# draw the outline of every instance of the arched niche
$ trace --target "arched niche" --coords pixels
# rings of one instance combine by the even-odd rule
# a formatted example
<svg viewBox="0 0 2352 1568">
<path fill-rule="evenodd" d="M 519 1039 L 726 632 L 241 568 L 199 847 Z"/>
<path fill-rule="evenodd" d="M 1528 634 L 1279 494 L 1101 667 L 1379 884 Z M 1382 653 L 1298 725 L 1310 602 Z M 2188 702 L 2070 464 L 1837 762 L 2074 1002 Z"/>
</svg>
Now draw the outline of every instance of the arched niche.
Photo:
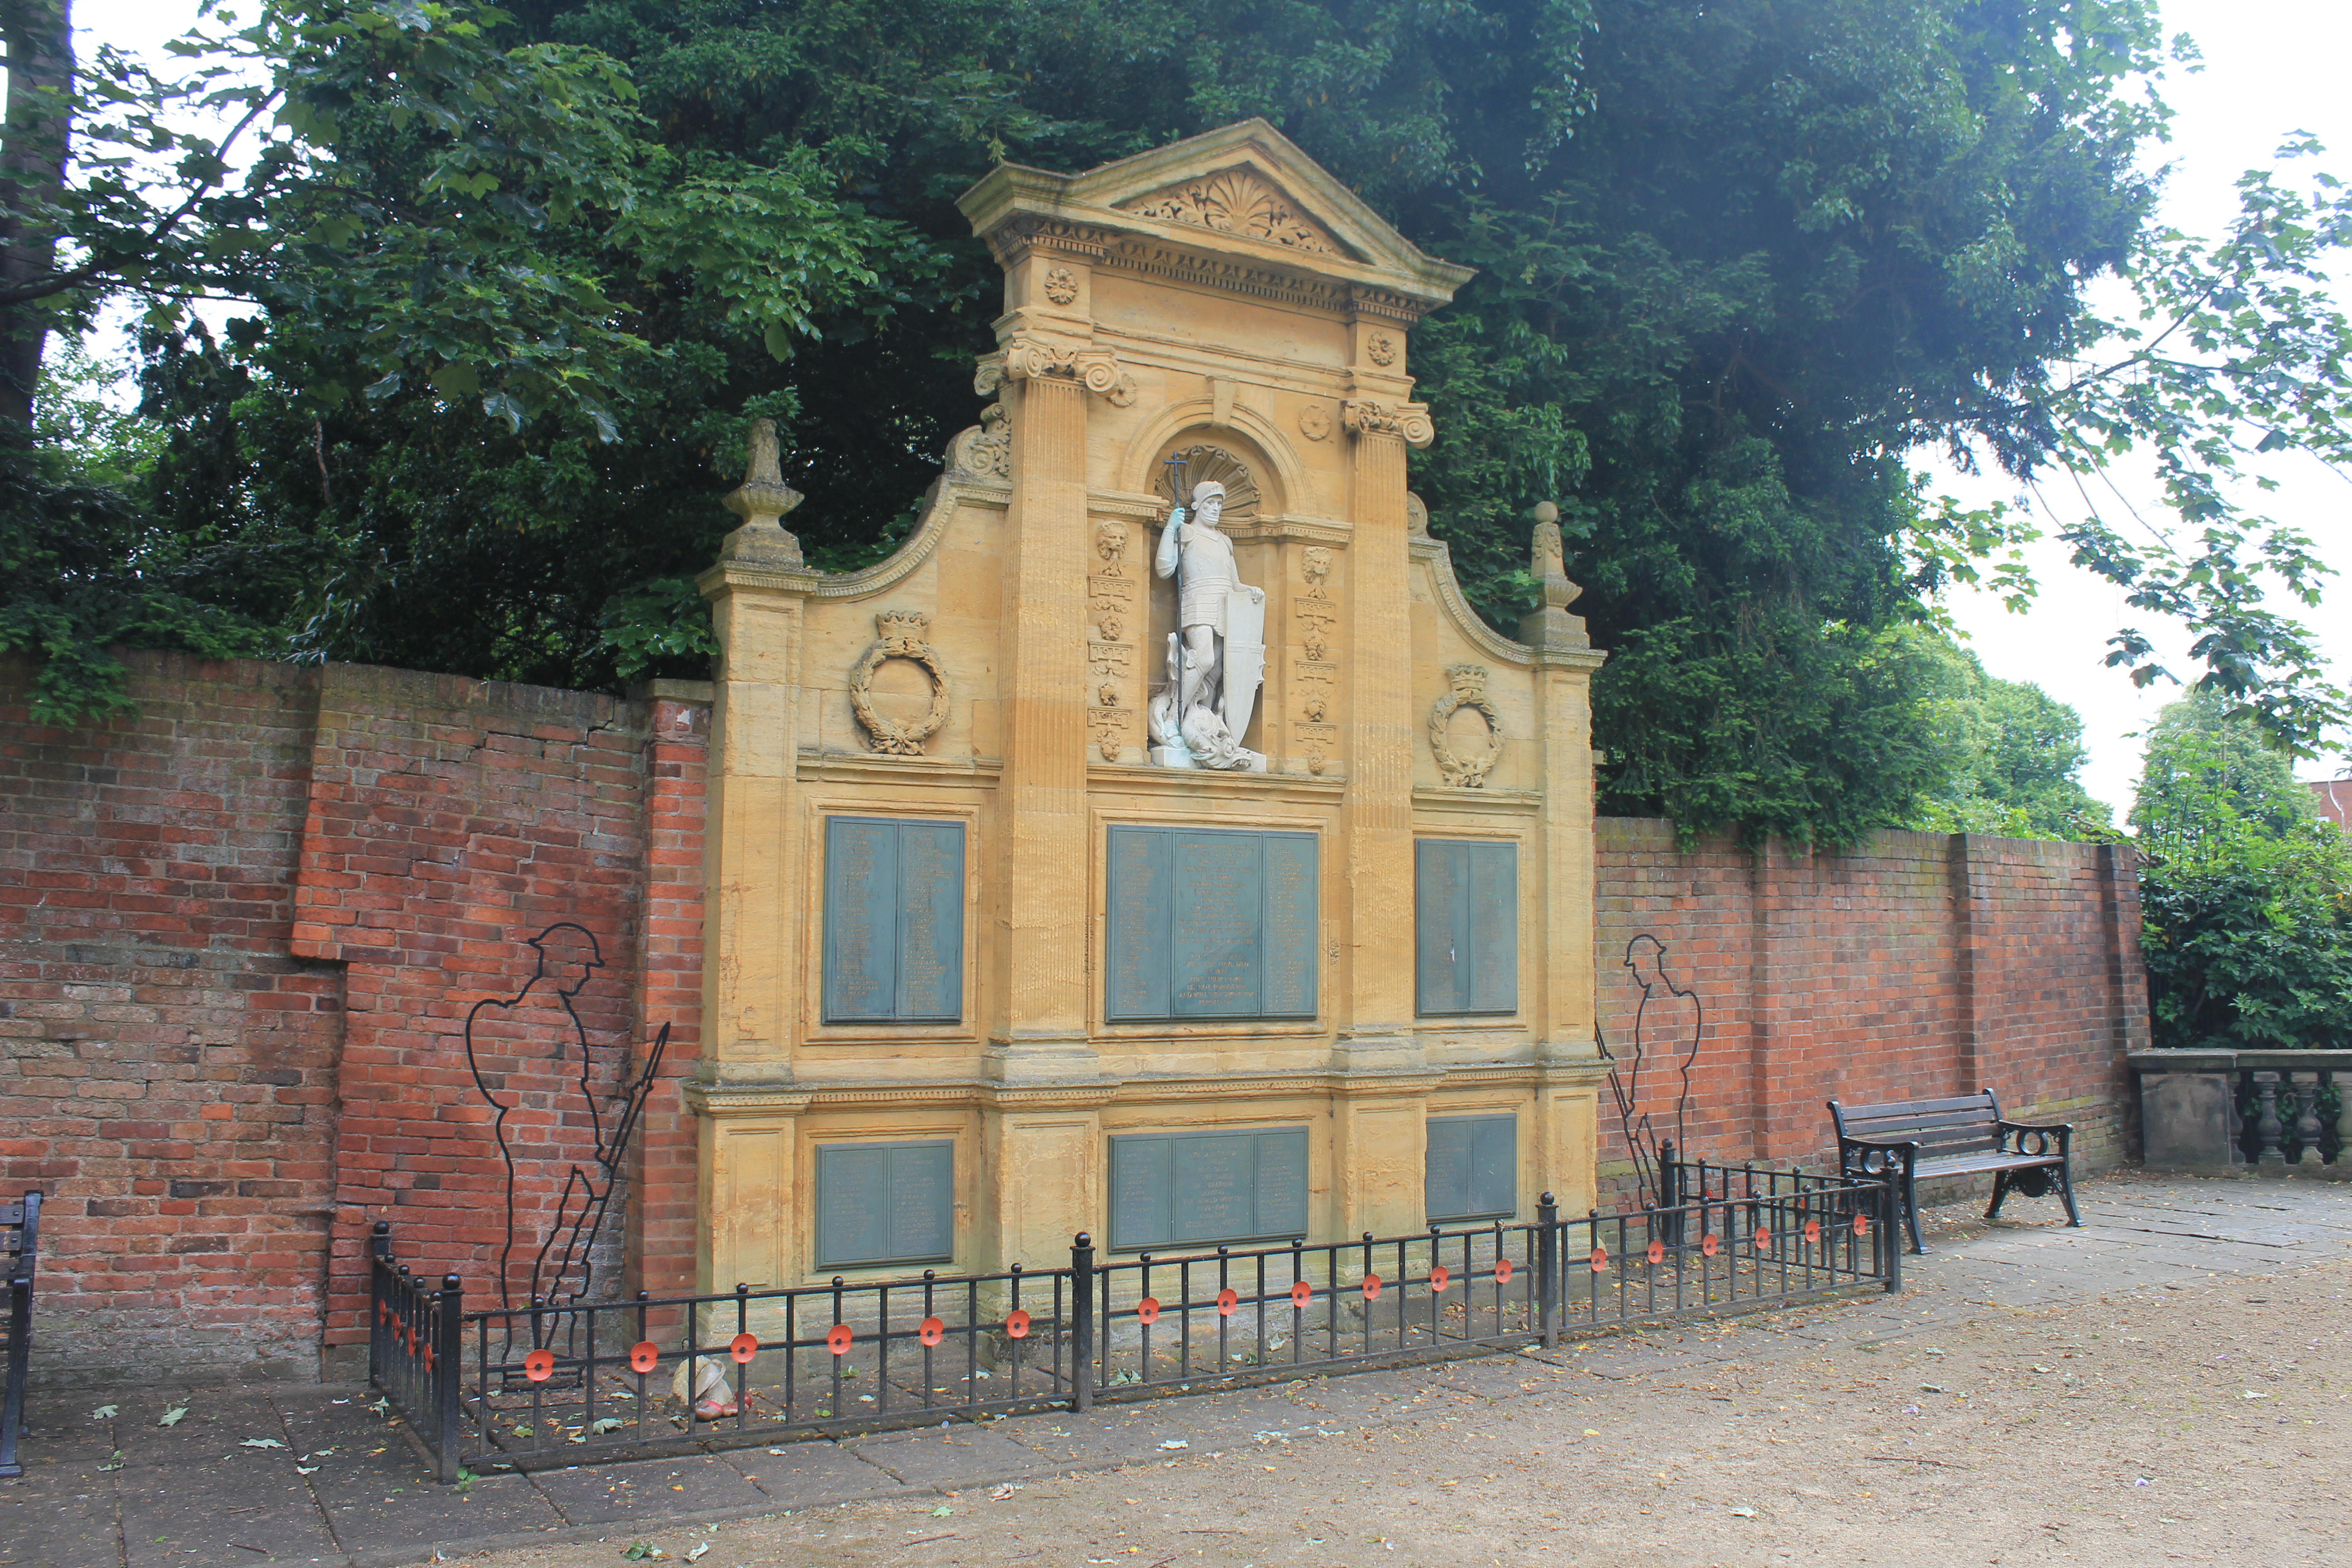
<svg viewBox="0 0 2352 1568">
<path fill-rule="evenodd" d="M 1257 517 L 1269 518 L 1288 514 L 1311 490 L 1310 481 L 1293 445 L 1272 422 L 1253 409 L 1233 406 L 1224 424 L 1216 423 L 1214 405 L 1207 399 L 1197 399 L 1169 405 L 1144 426 L 1128 446 L 1116 487 L 1121 491 L 1165 496 L 1163 461 L 1173 448 L 1203 446 L 1223 449 L 1250 472 L 1258 491 Z"/>
<path fill-rule="evenodd" d="M 1260 536 L 1253 524 L 1282 515 L 1284 485 L 1265 447 L 1232 425 L 1219 426 L 1202 419 L 1164 433 L 1155 446 L 1138 447 L 1150 457 L 1131 488 L 1172 502 L 1169 458 L 1179 452 L 1186 456 L 1184 499 L 1189 506 L 1192 485 L 1212 479 L 1224 486 L 1226 494 L 1220 526 L 1236 533 L 1236 558 L 1244 582 L 1266 590 L 1272 605 L 1282 602 L 1276 584 L 1283 570 L 1280 541 Z M 1177 596 L 1173 580 L 1160 578 L 1149 563 L 1150 575 L 1147 639 L 1141 651 L 1147 672 L 1146 693 L 1156 692 L 1167 679 L 1169 637 L 1176 631 Z M 1267 711 L 1276 684 L 1269 679 L 1269 689 L 1255 705 L 1241 743 L 1251 750 L 1268 751 L 1268 738 L 1278 733 Z M 1272 614 L 1267 626 L 1270 679 L 1285 628 Z M 1147 527 L 1143 555 L 1148 564 L 1158 549 L 1159 529 Z"/>
</svg>

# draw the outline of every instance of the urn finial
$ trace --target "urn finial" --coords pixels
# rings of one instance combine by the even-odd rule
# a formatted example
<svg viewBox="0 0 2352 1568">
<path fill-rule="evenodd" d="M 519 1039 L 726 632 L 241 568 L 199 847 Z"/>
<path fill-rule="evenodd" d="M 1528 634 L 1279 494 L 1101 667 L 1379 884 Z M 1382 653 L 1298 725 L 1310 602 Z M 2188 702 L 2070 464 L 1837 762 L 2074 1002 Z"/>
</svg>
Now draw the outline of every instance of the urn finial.
<svg viewBox="0 0 2352 1568">
<path fill-rule="evenodd" d="M 799 505 L 803 498 L 782 479 L 780 441 L 773 420 L 762 416 L 751 423 L 748 461 L 743 484 L 722 499 L 722 505 L 744 520 L 743 526 L 730 533 L 721 549 L 721 559 L 742 560 L 756 559 L 796 566 L 803 563 L 797 536 L 782 527 L 782 518 Z"/>
</svg>

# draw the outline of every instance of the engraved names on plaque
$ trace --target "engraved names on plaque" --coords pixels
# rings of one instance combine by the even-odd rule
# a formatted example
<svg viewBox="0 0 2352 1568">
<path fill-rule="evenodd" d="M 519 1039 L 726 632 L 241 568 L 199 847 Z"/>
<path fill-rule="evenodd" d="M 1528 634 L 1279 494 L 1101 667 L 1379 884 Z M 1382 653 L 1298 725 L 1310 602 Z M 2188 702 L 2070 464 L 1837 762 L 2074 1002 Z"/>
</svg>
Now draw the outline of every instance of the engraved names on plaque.
<svg viewBox="0 0 2352 1568">
<path fill-rule="evenodd" d="M 1431 1118 L 1426 1121 L 1425 1217 L 1432 1222 L 1509 1215 L 1517 1211 L 1517 1116 L 1500 1115 Z"/>
<path fill-rule="evenodd" d="M 1421 1016 L 1507 1015 L 1517 1011 L 1517 844 L 1506 841 L 1421 839 L 1416 844 L 1416 1010 Z"/>
<path fill-rule="evenodd" d="M 824 994 L 824 1016 L 827 1022 L 953 1022 L 961 1016 L 965 830 L 961 823 L 835 816 L 826 819 Z"/>
<path fill-rule="evenodd" d="M 1314 834 L 1115 826 L 1109 829 L 1105 980 L 1106 1018 L 1112 1022 L 1207 1018 L 1312 1017 L 1317 1009 L 1319 889 L 1317 838 Z"/>
<path fill-rule="evenodd" d="M 1111 1248 L 1124 1250 L 1165 1246 L 1285 1238 L 1306 1234 L 1307 1208 L 1307 1134 L 1304 1127 L 1208 1131 L 1118 1136 L 1110 1139 Z"/>
<path fill-rule="evenodd" d="M 953 1143 L 950 1139 L 895 1142 L 824 1145 L 817 1151 L 817 1267 L 824 1268 L 948 1260 L 953 1254 Z"/>
</svg>

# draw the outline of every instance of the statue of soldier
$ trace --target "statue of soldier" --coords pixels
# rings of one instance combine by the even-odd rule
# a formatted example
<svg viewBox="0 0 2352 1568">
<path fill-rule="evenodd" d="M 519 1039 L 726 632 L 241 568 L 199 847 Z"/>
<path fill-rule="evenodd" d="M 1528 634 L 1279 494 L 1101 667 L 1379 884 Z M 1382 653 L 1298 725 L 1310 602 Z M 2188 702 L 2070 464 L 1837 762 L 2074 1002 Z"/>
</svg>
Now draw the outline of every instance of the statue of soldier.
<svg viewBox="0 0 2352 1568">
<path fill-rule="evenodd" d="M 1255 771 L 1265 767 L 1264 755 L 1242 748 L 1239 737 L 1246 731 L 1264 671 L 1264 590 L 1240 582 L 1232 541 L 1218 529 L 1224 500 L 1223 485 L 1210 479 L 1192 488 L 1191 516 L 1181 504 L 1172 508 L 1153 563 L 1157 576 L 1179 578 L 1178 631 L 1169 641 L 1169 684 L 1150 703 L 1156 761 L 1163 765 Z"/>
</svg>

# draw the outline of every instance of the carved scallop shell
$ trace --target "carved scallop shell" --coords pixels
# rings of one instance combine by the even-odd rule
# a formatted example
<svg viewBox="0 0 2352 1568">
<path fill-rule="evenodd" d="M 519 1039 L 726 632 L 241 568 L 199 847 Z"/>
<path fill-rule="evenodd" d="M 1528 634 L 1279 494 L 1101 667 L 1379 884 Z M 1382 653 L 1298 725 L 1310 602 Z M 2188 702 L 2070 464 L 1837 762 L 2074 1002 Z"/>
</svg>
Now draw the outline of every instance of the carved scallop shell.
<svg viewBox="0 0 2352 1568">
<path fill-rule="evenodd" d="M 1223 486 L 1226 494 L 1221 518 L 1225 523 L 1256 517 L 1261 497 L 1250 470 L 1228 451 L 1213 445 L 1197 444 L 1162 453 L 1155 488 L 1160 495 L 1173 499 L 1166 458 L 1179 455 L 1185 460 L 1184 479 L 1188 500 L 1191 488 L 1213 479 Z"/>
</svg>

